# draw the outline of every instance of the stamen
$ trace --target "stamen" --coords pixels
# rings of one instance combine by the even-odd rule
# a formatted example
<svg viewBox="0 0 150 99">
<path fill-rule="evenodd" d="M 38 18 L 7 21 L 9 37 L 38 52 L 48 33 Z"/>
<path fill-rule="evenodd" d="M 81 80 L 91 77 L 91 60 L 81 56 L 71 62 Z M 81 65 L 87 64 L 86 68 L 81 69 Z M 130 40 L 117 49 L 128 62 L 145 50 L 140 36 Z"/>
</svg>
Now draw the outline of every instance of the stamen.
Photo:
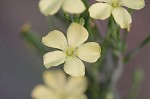
<svg viewBox="0 0 150 99">
<path fill-rule="evenodd" d="M 120 0 L 113 0 L 111 3 L 112 7 L 114 7 L 114 8 L 119 6 Z"/>
<path fill-rule="evenodd" d="M 72 48 L 68 48 L 66 51 L 66 55 L 69 56 L 73 56 L 75 54 L 75 50 Z"/>
</svg>

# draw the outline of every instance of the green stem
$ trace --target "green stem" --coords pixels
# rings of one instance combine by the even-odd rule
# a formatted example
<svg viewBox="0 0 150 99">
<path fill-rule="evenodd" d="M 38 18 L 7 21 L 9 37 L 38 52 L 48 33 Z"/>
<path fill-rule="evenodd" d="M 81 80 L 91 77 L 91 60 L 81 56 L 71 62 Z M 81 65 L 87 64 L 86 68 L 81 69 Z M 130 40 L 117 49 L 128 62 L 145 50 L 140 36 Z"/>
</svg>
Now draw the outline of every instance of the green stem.
<svg viewBox="0 0 150 99">
<path fill-rule="evenodd" d="M 107 96 L 107 93 L 113 90 L 113 91 L 117 89 L 114 88 L 116 87 L 116 83 L 117 83 L 122 73 L 124 63 L 123 61 L 123 57 L 122 53 L 120 49 L 120 44 L 121 40 L 120 35 L 120 29 L 119 27 L 115 22 L 112 16 L 111 16 L 109 20 L 108 26 L 108 30 L 105 41 L 102 43 L 106 44 L 104 45 L 104 49 L 102 50 L 106 50 L 105 55 L 106 57 L 106 53 L 108 54 L 109 49 L 110 51 L 109 56 L 104 58 L 107 58 L 107 63 L 108 63 L 110 64 L 106 64 L 104 65 L 109 65 L 108 70 L 107 72 L 106 70 L 106 75 L 107 75 L 106 77 L 107 81 L 105 82 L 106 84 L 105 88 L 101 91 L 105 91 Z M 115 99 L 117 99 L 116 97 Z"/>
<path fill-rule="evenodd" d="M 122 45 L 123 44 L 122 48 L 122 52 L 125 52 L 126 48 L 126 44 L 128 35 L 128 31 L 126 30 L 125 29 L 123 36 L 123 38 L 122 43 L 123 41 Z"/>
<path fill-rule="evenodd" d="M 130 89 L 129 94 L 127 98 L 128 99 L 136 99 L 138 95 L 141 84 L 142 81 L 144 77 L 144 71 L 142 69 L 138 68 L 136 68 L 136 70 L 134 72 L 131 86 L 131 91 Z"/>
</svg>

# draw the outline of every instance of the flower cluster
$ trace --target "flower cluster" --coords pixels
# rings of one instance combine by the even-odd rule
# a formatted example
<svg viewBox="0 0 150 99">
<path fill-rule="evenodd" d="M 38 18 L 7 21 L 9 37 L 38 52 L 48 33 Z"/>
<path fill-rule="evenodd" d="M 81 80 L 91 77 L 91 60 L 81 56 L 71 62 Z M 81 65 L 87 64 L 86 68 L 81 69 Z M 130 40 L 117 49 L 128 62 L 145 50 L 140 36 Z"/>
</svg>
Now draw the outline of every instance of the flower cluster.
<svg viewBox="0 0 150 99">
<path fill-rule="evenodd" d="M 95 0 L 99 2 L 94 4 L 89 8 L 89 10 L 90 16 L 95 19 L 99 19 L 104 20 L 106 19 L 112 14 L 116 22 L 117 23 L 119 24 L 121 28 L 125 28 L 129 29 L 132 22 L 132 20 L 131 16 L 126 9 L 125 9 L 121 6 L 125 6 L 129 8 L 138 10 L 143 8 L 145 5 L 145 4 L 144 0 Z M 62 8 L 65 12 L 67 12 L 73 14 L 79 14 L 85 11 L 85 6 L 81 0 L 41 0 L 39 4 L 40 10 L 43 14 L 48 15 L 53 15 L 58 12 L 61 6 Z"/>
<path fill-rule="evenodd" d="M 67 39 L 61 31 L 55 30 L 54 30 L 50 32 L 44 37 L 42 39 L 43 44 L 49 47 L 60 49 L 55 51 L 46 53 L 44 56 L 44 64 L 46 68 L 52 67 L 53 66 L 57 66 L 63 63 L 64 63 L 64 71 L 68 74 L 75 77 L 80 76 L 84 76 L 85 72 L 85 67 L 82 61 L 81 60 L 92 63 L 92 62 L 96 62 L 99 59 L 101 51 L 100 45 L 94 42 L 91 42 L 83 44 L 88 38 L 88 33 L 86 29 L 78 23 L 72 22 L 67 31 Z M 125 6 L 134 9 L 139 9 L 144 8 L 145 4 L 144 0 L 95 0 L 99 2 L 94 4 L 89 8 L 89 10 L 90 16 L 95 19 L 99 19 L 103 20 L 107 18 L 112 14 L 113 17 L 117 24 L 119 24 L 121 28 L 125 28 L 130 29 L 130 25 L 132 22 L 131 16 L 126 9 L 121 6 Z M 85 11 L 86 8 L 82 0 L 40 0 L 39 5 L 40 11 L 45 15 L 53 15 L 57 13 L 60 8 L 64 9 L 62 10 L 71 14 L 79 14 Z"/>
<path fill-rule="evenodd" d="M 33 90 L 31 94 L 32 98 L 35 99 L 87 99 L 86 95 L 83 93 L 86 91 L 87 87 L 87 81 L 85 77 L 70 77 L 66 78 L 66 75 L 60 70 L 51 70 L 49 71 L 45 71 L 43 74 L 43 78 L 45 85 L 37 85 Z"/>
</svg>

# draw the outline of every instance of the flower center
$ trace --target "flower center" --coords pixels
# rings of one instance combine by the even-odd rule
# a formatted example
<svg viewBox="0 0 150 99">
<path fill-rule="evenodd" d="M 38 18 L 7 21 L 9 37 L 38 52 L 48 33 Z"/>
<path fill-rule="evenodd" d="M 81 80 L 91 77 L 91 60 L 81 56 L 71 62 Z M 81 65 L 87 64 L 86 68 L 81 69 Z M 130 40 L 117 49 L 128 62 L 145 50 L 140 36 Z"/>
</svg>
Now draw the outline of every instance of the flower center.
<svg viewBox="0 0 150 99">
<path fill-rule="evenodd" d="M 120 0 L 113 0 L 111 3 L 112 7 L 114 7 L 114 8 L 119 6 L 119 4 Z"/>
<path fill-rule="evenodd" d="M 66 51 L 66 55 L 69 56 L 73 56 L 75 54 L 75 50 L 72 48 L 68 48 Z"/>
</svg>

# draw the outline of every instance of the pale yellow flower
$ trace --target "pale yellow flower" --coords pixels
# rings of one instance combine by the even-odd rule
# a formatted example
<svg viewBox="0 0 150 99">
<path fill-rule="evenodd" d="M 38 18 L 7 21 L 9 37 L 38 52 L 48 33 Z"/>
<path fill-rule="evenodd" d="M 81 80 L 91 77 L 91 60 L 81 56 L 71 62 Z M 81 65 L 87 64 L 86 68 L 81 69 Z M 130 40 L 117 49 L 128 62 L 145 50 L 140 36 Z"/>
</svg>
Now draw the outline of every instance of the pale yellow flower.
<svg viewBox="0 0 150 99">
<path fill-rule="evenodd" d="M 48 15 L 52 15 L 56 14 L 59 10 L 61 8 L 66 12 L 73 14 L 79 14 L 83 12 L 83 10 L 84 12 L 86 8 L 83 2 L 81 1 L 83 0 L 40 0 L 39 5 L 40 10 L 43 14 L 47 16 Z"/>
<path fill-rule="evenodd" d="M 125 6 L 129 8 L 138 10 L 144 7 L 145 5 L 145 4 L 144 0 L 97 0 L 95 0 L 100 2 L 95 4 L 94 4 L 89 8 L 90 16 L 95 19 L 99 19 L 104 20 L 110 16 L 112 14 L 116 22 L 117 23 L 119 24 L 121 28 L 129 28 L 131 23 L 132 23 L 131 15 L 129 14 L 127 10 L 120 6 Z"/>
<path fill-rule="evenodd" d="M 90 42 L 83 44 L 88 38 L 88 33 L 86 29 L 82 26 L 80 24 L 76 23 L 73 22 L 69 27 L 67 31 L 67 40 L 63 33 L 57 30 L 52 31 L 47 35 L 44 37 L 42 39 L 43 44 L 49 47 L 60 49 L 55 51 L 46 53 L 43 58 L 44 58 L 44 64 L 46 68 L 48 68 L 52 66 L 56 66 L 65 62 L 64 67 L 64 71 L 68 74 L 72 76 L 84 76 L 85 72 L 85 67 L 82 61 L 81 60 L 88 62 L 96 62 L 100 56 L 101 50 L 99 44 L 98 44 L 94 42 Z"/>
<path fill-rule="evenodd" d="M 45 85 L 37 85 L 33 90 L 31 94 L 32 98 L 37 99 L 87 99 L 86 95 L 83 93 L 86 91 L 87 87 L 87 81 L 85 77 L 70 77 L 66 78 L 66 75 L 60 70 L 52 70 L 54 71 L 50 70 L 52 71 L 45 71 L 43 74 L 43 78 Z"/>
</svg>

